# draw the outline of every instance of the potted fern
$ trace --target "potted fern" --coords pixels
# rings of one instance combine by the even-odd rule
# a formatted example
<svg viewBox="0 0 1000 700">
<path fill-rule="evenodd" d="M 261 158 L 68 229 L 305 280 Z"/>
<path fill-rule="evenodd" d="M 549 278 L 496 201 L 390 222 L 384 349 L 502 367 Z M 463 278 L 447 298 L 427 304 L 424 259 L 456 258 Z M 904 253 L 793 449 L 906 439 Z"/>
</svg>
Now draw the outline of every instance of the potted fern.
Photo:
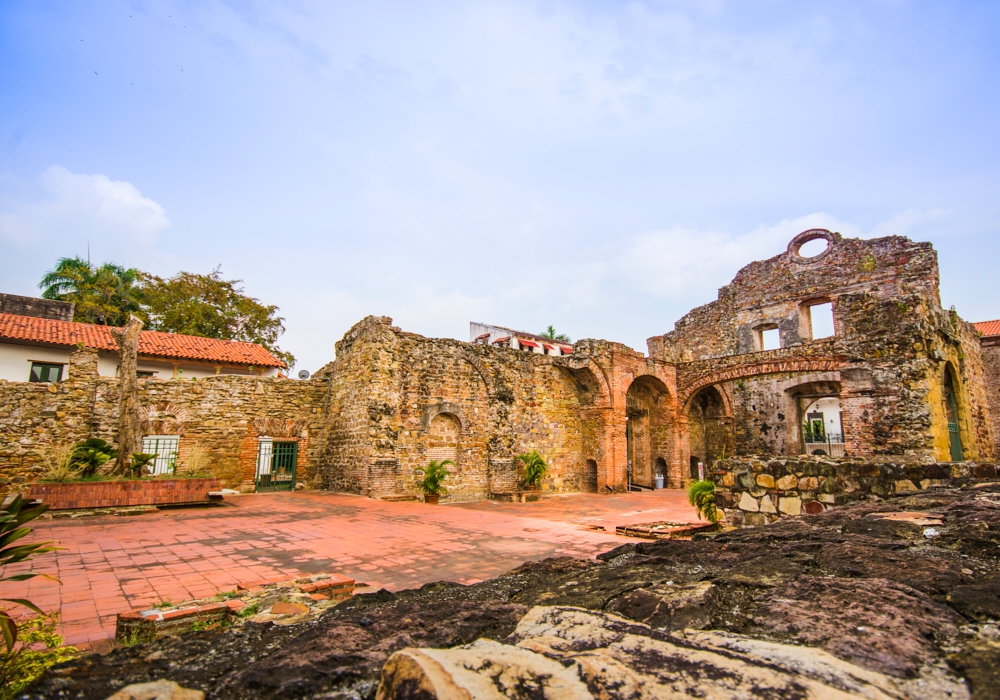
<svg viewBox="0 0 1000 700">
<path fill-rule="evenodd" d="M 419 469 L 424 473 L 424 477 L 418 485 L 424 494 L 424 499 L 425 503 L 436 505 L 439 501 L 441 495 L 447 495 L 447 489 L 442 485 L 449 474 L 445 466 L 449 464 L 454 465 L 454 461 L 446 459 L 447 460 L 432 460 L 427 467 Z"/>
<path fill-rule="evenodd" d="M 548 471 L 547 465 L 542 456 L 535 449 L 529 452 L 515 457 L 523 463 L 525 471 L 525 475 L 523 481 L 523 485 L 526 489 L 537 491 L 541 489 L 541 484 L 544 477 Z"/>
</svg>

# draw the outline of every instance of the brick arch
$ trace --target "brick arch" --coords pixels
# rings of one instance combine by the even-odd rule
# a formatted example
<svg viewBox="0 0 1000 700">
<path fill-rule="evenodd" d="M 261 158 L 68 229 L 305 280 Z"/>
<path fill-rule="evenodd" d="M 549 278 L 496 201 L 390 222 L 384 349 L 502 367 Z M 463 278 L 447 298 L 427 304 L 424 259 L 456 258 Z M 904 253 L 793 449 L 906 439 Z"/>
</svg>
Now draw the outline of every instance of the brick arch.
<svg viewBox="0 0 1000 700">
<path fill-rule="evenodd" d="M 843 360 L 832 358 L 786 358 L 746 365 L 740 365 L 701 374 L 683 383 L 680 394 L 683 399 L 681 404 L 687 407 L 690 400 L 699 390 L 714 384 L 760 375 L 802 372 L 830 372 L 839 371 L 845 364 Z"/>
<path fill-rule="evenodd" d="M 142 406 L 137 411 L 140 423 L 140 430 L 143 435 L 185 435 L 186 425 L 190 418 L 188 411 L 183 407 L 168 403 L 161 403 Z"/>
<path fill-rule="evenodd" d="M 305 428 L 305 423 L 299 420 L 268 417 L 256 417 L 250 422 L 251 435 L 281 438 L 298 439 Z"/>
<path fill-rule="evenodd" d="M 610 385 L 604 370 L 601 366 L 591 358 L 567 356 L 559 357 L 537 355 L 531 358 L 536 364 L 554 366 L 571 375 L 578 380 L 581 374 L 592 377 L 597 389 L 594 400 L 588 404 L 593 407 L 605 407 L 610 405 L 611 396 Z"/>
</svg>

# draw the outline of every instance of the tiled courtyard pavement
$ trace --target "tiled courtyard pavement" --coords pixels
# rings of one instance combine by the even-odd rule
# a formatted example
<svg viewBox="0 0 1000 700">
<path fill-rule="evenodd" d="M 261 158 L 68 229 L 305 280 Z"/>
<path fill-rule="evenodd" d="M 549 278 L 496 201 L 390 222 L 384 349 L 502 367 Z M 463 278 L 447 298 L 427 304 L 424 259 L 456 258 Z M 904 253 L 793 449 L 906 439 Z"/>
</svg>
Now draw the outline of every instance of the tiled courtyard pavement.
<svg viewBox="0 0 1000 700">
<path fill-rule="evenodd" d="M 133 517 L 108 516 L 38 522 L 31 540 L 54 540 L 65 550 L 37 557 L 34 570 L 58 576 L 62 585 L 38 577 L 27 582 L 3 585 L 2 597 L 27 597 L 46 611 L 61 609 L 63 633 L 68 643 L 77 644 L 100 641 L 114 635 L 116 613 L 166 600 L 179 601 L 210 596 L 256 580 L 280 581 L 311 573 L 341 573 L 373 586 L 397 590 L 439 580 L 470 583 L 500 574 L 526 561 L 561 555 L 590 557 L 631 540 L 611 534 L 615 526 L 655 521 L 690 522 L 697 520 L 682 491 L 664 491 L 611 496 L 580 494 L 553 497 L 526 504 L 483 502 L 434 506 L 411 502 L 383 502 L 350 495 L 312 492 L 228 497 L 224 506 L 169 510 Z"/>
</svg>

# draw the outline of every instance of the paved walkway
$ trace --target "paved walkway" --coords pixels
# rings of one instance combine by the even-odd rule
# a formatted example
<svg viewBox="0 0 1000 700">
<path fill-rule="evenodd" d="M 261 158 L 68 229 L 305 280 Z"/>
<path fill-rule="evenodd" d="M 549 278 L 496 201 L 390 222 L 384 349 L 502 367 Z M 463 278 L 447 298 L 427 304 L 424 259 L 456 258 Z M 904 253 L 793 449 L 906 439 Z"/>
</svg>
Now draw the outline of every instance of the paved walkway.
<svg viewBox="0 0 1000 700">
<path fill-rule="evenodd" d="M 682 491 L 665 491 L 616 495 L 579 494 L 555 496 L 530 504 L 482 502 L 433 506 L 412 502 L 383 502 L 352 495 L 316 492 L 259 494 L 229 497 L 223 506 L 169 510 L 133 517 L 104 516 L 39 522 L 30 540 L 53 540 L 65 550 L 37 557 L 34 570 L 58 576 L 61 585 L 39 577 L 26 582 L 4 585 L 0 597 L 27 597 L 46 611 L 60 609 L 64 636 L 69 644 L 96 642 L 114 635 L 116 613 L 166 600 L 176 602 L 205 597 L 254 581 L 280 581 L 315 573 L 341 573 L 373 586 L 397 590 L 443 579 L 468 584 L 500 574 L 528 561 L 554 556 L 591 557 L 631 540 L 613 535 L 614 526 L 658 521 L 693 522 L 697 519 Z"/>
</svg>

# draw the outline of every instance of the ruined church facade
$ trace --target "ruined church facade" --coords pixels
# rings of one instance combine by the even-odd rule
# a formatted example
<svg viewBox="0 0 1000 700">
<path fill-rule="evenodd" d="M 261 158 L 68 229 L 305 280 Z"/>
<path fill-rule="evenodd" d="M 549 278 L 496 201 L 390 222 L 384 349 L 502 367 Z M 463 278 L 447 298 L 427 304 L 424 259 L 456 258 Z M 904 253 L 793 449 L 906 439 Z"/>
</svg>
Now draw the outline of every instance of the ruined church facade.
<svg viewBox="0 0 1000 700">
<path fill-rule="evenodd" d="M 355 326 L 337 346 L 336 358 L 315 377 L 330 382 L 327 435 L 317 458 L 323 487 L 385 498 L 416 496 L 422 468 L 432 459 L 451 459 L 449 489 L 456 498 L 481 498 L 518 489 L 518 454 L 537 449 L 551 466 L 543 488 L 554 491 L 624 491 L 630 484 L 650 487 L 661 474 L 669 487 L 683 487 L 721 457 L 744 455 L 892 456 L 927 462 L 994 460 L 995 444 L 978 335 L 974 327 L 940 305 L 937 257 L 931 245 L 896 236 L 862 241 L 817 228 L 794 237 L 783 254 L 745 266 L 713 302 L 687 313 L 669 333 L 648 340 L 648 356 L 612 341 L 577 341 L 570 356 L 551 356 L 449 340 L 430 339 L 402 331 L 385 317 L 368 317 Z M 827 243 L 824 252 L 808 257 L 800 249 L 814 239 Z M 827 333 L 817 333 L 817 309 L 830 314 Z"/>
<path fill-rule="evenodd" d="M 691 311 L 670 332 L 649 338 L 647 354 L 607 340 L 580 340 L 568 354 L 539 354 L 506 347 L 423 337 L 394 327 L 390 318 L 369 316 L 354 326 L 337 345 L 335 359 L 304 382 L 278 377 L 148 378 L 139 383 L 143 434 L 175 436 L 179 464 L 198 452 L 202 466 L 233 488 L 258 489 L 272 444 L 290 447 L 295 482 L 307 487 L 350 492 L 385 499 L 418 497 L 422 469 L 432 460 L 450 460 L 449 498 L 477 499 L 517 492 L 523 474 L 517 455 L 536 449 L 550 465 L 543 491 L 621 492 L 633 485 L 648 488 L 662 474 L 668 487 L 684 487 L 723 458 L 812 454 L 921 462 L 986 462 L 996 459 L 995 416 L 987 388 L 1000 386 L 1000 362 L 984 362 L 977 330 L 940 304 L 937 258 L 931 245 L 897 237 L 852 240 L 823 229 L 797 235 L 782 254 L 746 265 L 712 302 Z M 68 380 L 52 383 L 0 382 L 0 490 L 40 478 L 47 446 L 73 444 L 88 437 L 115 438 L 118 379 L 98 375 L 94 353 L 82 348 L 71 356 Z M 827 243 L 825 251 L 808 257 L 801 246 L 816 240 Z"/>
</svg>

